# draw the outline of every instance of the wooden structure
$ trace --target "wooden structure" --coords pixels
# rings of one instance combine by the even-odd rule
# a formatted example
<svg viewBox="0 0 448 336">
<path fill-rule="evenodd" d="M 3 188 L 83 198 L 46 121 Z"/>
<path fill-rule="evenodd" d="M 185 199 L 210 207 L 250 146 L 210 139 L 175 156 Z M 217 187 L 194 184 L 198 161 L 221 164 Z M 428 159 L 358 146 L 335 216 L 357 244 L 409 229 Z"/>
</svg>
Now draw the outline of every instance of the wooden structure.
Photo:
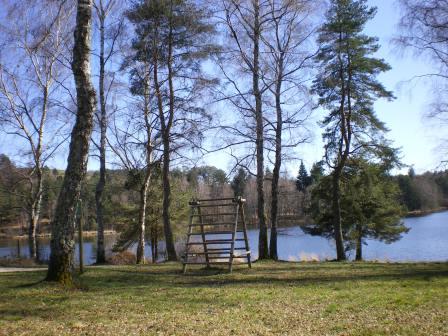
<svg viewBox="0 0 448 336">
<path fill-rule="evenodd" d="M 245 200 L 240 197 L 234 198 L 202 199 L 194 199 L 189 203 L 190 207 L 189 226 L 187 235 L 186 250 L 183 260 L 183 272 L 185 273 L 189 264 L 201 264 L 209 267 L 212 265 L 227 265 L 229 272 L 232 272 L 232 267 L 235 259 L 240 259 L 251 267 L 251 258 L 244 212 L 244 206 Z"/>
</svg>

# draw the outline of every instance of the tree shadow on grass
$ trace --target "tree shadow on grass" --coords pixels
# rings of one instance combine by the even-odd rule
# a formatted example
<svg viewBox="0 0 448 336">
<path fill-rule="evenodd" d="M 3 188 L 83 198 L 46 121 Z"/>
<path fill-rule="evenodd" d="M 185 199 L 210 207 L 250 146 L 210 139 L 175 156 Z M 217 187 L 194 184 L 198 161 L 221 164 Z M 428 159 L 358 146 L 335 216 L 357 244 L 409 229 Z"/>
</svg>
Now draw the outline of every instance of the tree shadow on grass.
<svg viewBox="0 0 448 336">
<path fill-rule="evenodd" d="M 448 277 L 448 264 L 421 264 L 417 265 L 407 264 L 337 264 L 293 265 L 285 263 L 263 264 L 253 269 L 238 267 L 230 274 L 224 269 L 195 269 L 185 275 L 182 274 L 181 269 L 159 269 L 151 267 L 137 271 L 133 270 L 118 269 L 107 276 L 108 288 L 119 288 L 124 287 L 129 288 L 133 286 L 140 287 L 147 285 L 172 288 L 191 287 L 203 287 L 261 285 L 295 285 L 299 286 L 314 285 L 320 285 L 358 281 L 379 281 L 412 280 L 429 281 L 434 277 Z M 100 277 L 95 280 L 98 289 L 105 280 Z"/>
</svg>

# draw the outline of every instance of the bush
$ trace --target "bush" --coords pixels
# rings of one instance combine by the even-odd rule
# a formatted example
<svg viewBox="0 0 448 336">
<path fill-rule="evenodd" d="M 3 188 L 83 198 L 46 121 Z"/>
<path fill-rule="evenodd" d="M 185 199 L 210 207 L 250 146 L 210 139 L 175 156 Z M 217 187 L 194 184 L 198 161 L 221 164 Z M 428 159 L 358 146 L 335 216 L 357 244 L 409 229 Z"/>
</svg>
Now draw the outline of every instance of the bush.
<svg viewBox="0 0 448 336">
<path fill-rule="evenodd" d="M 133 253 L 129 251 L 123 251 L 121 252 L 115 253 L 109 257 L 107 258 L 107 262 L 113 265 L 129 265 L 136 264 L 136 255 Z"/>
</svg>

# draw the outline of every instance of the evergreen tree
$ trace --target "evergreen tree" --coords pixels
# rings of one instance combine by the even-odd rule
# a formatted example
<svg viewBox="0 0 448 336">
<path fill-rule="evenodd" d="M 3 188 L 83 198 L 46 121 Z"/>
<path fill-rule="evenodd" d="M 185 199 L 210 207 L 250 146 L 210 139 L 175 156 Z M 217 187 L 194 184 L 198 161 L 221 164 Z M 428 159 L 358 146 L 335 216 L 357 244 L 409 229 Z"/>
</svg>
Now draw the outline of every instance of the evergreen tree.
<svg viewBox="0 0 448 336">
<path fill-rule="evenodd" d="M 324 177 L 324 169 L 323 167 L 324 163 L 323 161 L 319 161 L 314 163 L 310 171 L 310 176 L 311 184 L 314 184 L 318 182 L 323 175 Z"/>
<path fill-rule="evenodd" d="M 401 191 L 401 196 L 402 204 L 410 211 L 421 210 L 423 205 L 423 201 L 422 196 L 415 184 L 415 180 L 409 176 L 411 175 L 399 175 L 397 179 L 399 187 Z"/>
<path fill-rule="evenodd" d="M 231 183 L 231 186 L 234 192 L 235 197 L 236 196 L 244 196 L 245 189 L 248 179 L 248 175 L 245 169 L 241 167 L 240 166 L 237 173 L 234 177 Z"/>
<path fill-rule="evenodd" d="M 385 126 L 377 117 L 373 109 L 374 102 L 378 98 L 393 98 L 392 93 L 386 90 L 376 78 L 380 73 L 391 69 L 383 60 L 371 56 L 379 50 L 377 39 L 363 34 L 363 30 L 366 24 L 376 13 L 376 8 L 369 8 L 366 0 L 332 0 L 326 16 L 326 21 L 320 30 L 318 42 L 321 47 L 319 53 L 316 58 L 320 71 L 313 85 L 313 92 L 319 96 L 319 104 L 329 112 L 322 123 L 325 127 L 323 137 L 325 144 L 325 154 L 326 162 L 332 170 L 332 181 L 331 185 L 334 233 L 338 260 L 345 260 L 341 213 L 341 176 L 349 158 L 358 151 L 370 149 L 374 152 L 379 151 L 386 147 L 383 134 L 386 130 Z"/>
<path fill-rule="evenodd" d="M 128 12 L 128 18 L 135 26 L 135 37 L 133 41 L 134 59 L 149 65 L 150 72 L 144 82 L 151 83 L 150 93 L 151 101 L 158 116 L 158 128 L 162 145 L 162 180 L 163 190 L 162 215 L 167 255 L 167 259 L 171 261 L 177 261 L 171 219 L 171 204 L 172 198 L 170 177 L 171 163 L 183 148 L 190 148 L 196 146 L 203 138 L 204 125 L 210 118 L 205 110 L 197 105 L 198 101 L 202 99 L 204 88 L 214 85 L 216 80 L 205 75 L 203 65 L 210 55 L 219 49 L 212 39 L 215 33 L 215 26 L 209 22 L 210 13 L 196 1 L 188 0 L 158 0 L 150 1 L 138 0 L 133 3 L 131 8 Z M 131 75 L 132 86 L 137 90 L 142 88 L 140 77 L 134 71 Z"/>
<path fill-rule="evenodd" d="M 299 191 L 303 192 L 310 186 L 312 181 L 310 176 L 309 176 L 307 171 L 303 163 L 303 161 L 301 161 L 301 162 L 298 174 L 296 181 L 296 186 Z"/>
<path fill-rule="evenodd" d="M 346 166 L 342 175 L 341 190 L 341 206 L 342 230 L 345 243 L 344 250 L 356 249 L 356 260 L 362 260 L 362 248 L 367 238 L 376 239 L 390 243 L 401 238 L 401 234 L 408 231 L 401 220 L 403 209 L 400 203 L 400 191 L 395 181 L 389 176 L 389 172 L 385 166 L 381 164 L 368 163 L 365 159 L 356 158 L 350 160 Z M 308 210 L 314 222 L 306 225 L 303 229 L 307 233 L 314 235 L 320 235 L 331 239 L 334 235 L 331 186 L 332 182 L 332 176 L 323 176 L 311 193 L 311 204 Z"/>
</svg>

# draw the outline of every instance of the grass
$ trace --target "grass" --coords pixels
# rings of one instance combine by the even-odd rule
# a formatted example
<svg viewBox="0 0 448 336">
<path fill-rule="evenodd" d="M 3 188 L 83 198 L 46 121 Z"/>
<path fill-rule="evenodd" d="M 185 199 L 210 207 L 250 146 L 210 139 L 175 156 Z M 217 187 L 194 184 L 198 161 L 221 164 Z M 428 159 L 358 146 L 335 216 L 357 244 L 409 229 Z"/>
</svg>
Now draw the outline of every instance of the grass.
<svg viewBox="0 0 448 336">
<path fill-rule="evenodd" d="M 63 289 L 57 285 L 40 282 L 45 272 L 33 272 L 0 274 L 0 335 L 62 335 L 66 334 L 89 335 L 317 335 L 448 335 L 448 263 L 406 264 L 355 263 L 288 263 L 256 262 L 251 270 L 238 265 L 232 274 L 221 273 L 215 270 L 207 271 L 196 269 L 185 276 L 180 273 L 180 264 L 170 263 L 153 266 L 128 266 L 90 267 L 79 279 L 79 289 Z"/>
</svg>

